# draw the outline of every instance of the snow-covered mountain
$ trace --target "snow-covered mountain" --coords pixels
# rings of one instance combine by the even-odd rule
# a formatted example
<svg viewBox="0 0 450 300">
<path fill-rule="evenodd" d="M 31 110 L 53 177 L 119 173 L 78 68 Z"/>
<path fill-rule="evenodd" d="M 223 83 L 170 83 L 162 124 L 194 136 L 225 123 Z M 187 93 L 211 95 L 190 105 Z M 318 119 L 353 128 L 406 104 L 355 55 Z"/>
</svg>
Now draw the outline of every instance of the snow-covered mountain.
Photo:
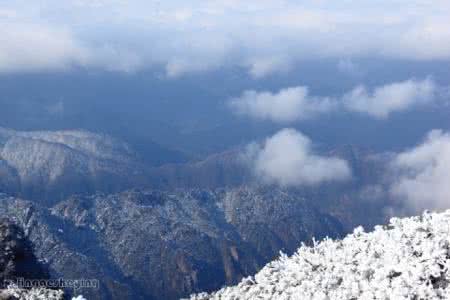
<svg viewBox="0 0 450 300">
<path fill-rule="evenodd" d="M 23 231 L 33 245 L 37 258 L 48 262 L 51 278 L 95 278 L 100 280 L 100 289 L 84 289 L 78 291 L 88 299 L 177 299 L 204 291 L 214 291 L 225 285 L 236 285 L 241 279 L 254 274 L 266 264 L 276 258 L 280 249 L 293 254 L 300 242 L 327 236 L 342 236 L 342 227 L 336 219 L 311 207 L 305 199 L 292 196 L 278 189 L 261 189 L 242 187 L 233 189 L 160 191 L 152 190 L 132 190 L 114 194 L 98 194 L 90 196 L 73 196 L 49 208 L 36 203 L 0 194 L 0 215 L 13 220 Z"/>
<path fill-rule="evenodd" d="M 0 189 L 15 194 L 23 195 L 29 198 L 54 198 L 58 199 L 73 193 L 87 193 L 102 190 L 108 191 L 137 185 L 143 181 L 143 172 L 134 153 L 126 143 L 105 135 L 82 131 L 38 131 L 22 132 L 8 129 L 0 128 Z"/>
<path fill-rule="evenodd" d="M 401 219 L 393 218 L 388 226 L 376 226 L 374 232 L 366 233 L 361 226 L 342 240 L 335 241 L 327 239 L 310 247 L 302 245 L 291 258 L 283 254 L 279 259 L 270 263 L 254 276 L 244 279 L 237 286 L 224 288 L 212 294 L 203 293 L 191 296 L 191 300 L 220 299 L 298 299 L 306 300 L 357 299 L 450 299 L 450 290 L 448 286 L 450 282 L 450 210 L 442 213 L 425 213 L 421 216 Z"/>
</svg>

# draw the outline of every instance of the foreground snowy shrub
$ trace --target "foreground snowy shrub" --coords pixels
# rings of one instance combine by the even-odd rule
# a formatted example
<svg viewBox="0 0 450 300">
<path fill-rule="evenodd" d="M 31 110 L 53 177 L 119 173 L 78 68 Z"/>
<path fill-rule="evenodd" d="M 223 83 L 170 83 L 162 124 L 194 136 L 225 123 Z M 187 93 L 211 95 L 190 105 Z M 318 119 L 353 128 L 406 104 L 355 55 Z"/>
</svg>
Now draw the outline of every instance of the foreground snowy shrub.
<svg viewBox="0 0 450 300">
<path fill-rule="evenodd" d="M 14 285 L 9 285 L 8 288 L 0 290 L 0 300 L 32 300 L 62 300 L 66 299 L 62 290 L 56 290 L 41 288 L 23 289 L 18 287 Z M 72 298 L 72 300 L 87 300 L 81 295 Z"/>
<path fill-rule="evenodd" d="M 41 288 L 25 289 L 18 288 L 11 285 L 6 289 L 0 290 L 0 299 L 8 299 L 29 300 L 64 300 L 64 295 L 63 291 L 59 290 L 54 290 Z"/>
<path fill-rule="evenodd" d="M 303 245 L 291 258 L 283 254 L 279 259 L 269 264 L 253 277 L 246 278 L 236 286 L 226 288 L 211 294 L 204 293 L 191 296 L 192 300 L 215 299 L 296 299 L 301 300 L 364 299 L 450 299 L 450 288 L 447 288 L 450 281 L 450 210 L 443 213 L 424 213 L 423 216 L 401 219 L 393 218 L 388 226 L 377 226 L 373 232 L 367 233 L 360 227 L 355 229 L 353 234 L 340 241 L 325 240 L 310 247 Z"/>
</svg>

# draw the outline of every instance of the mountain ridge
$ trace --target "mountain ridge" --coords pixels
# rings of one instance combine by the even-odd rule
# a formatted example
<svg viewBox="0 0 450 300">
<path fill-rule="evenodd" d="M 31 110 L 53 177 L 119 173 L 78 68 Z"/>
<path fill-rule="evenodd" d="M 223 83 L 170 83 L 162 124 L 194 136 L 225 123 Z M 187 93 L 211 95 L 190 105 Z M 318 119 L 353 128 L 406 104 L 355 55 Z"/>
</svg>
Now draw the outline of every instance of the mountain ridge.
<svg viewBox="0 0 450 300">
<path fill-rule="evenodd" d="M 43 207 L 38 204 L 0 194 L 0 214 L 16 220 L 33 244 L 37 257 L 47 260 L 52 276 L 68 278 L 100 278 L 101 288 L 95 291 L 88 289 L 79 291 L 89 299 L 176 299 L 205 289 L 214 290 L 225 284 L 235 284 L 242 278 L 255 273 L 263 265 L 274 258 L 280 249 L 291 253 L 299 242 L 327 235 L 340 236 L 343 232 L 337 220 L 312 208 L 302 199 L 277 190 L 240 187 L 241 188 L 211 190 L 197 189 L 170 191 L 144 190 L 131 190 L 115 194 L 98 194 L 90 196 L 73 196 L 49 208 Z M 268 201 L 275 203 L 267 206 Z"/>
</svg>

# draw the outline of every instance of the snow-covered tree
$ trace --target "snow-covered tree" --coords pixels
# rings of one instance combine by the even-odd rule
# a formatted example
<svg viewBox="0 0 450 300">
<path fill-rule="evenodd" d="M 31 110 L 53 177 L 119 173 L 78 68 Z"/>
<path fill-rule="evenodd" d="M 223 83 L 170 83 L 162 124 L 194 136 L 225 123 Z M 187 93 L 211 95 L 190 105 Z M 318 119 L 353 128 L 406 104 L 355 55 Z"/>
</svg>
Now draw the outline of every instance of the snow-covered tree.
<svg viewBox="0 0 450 300">
<path fill-rule="evenodd" d="M 376 226 L 374 232 L 366 233 L 362 227 L 357 228 L 343 240 L 335 241 L 327 239 L 310 247 L 302 245 L 292 257 L 282 254 L 279 259 L 270 263 L 254 276 L 245 279 L 236 286 L 224 288 L 212 294 L 203 293 L 191 296 L 191 300 L 218 299 L 296 299 L 300 300 L 363 299 L 450 299 L 450 288 L 446 288 L 450 282 L 450 210 L 442 213 L 425 213 L 421 216 L 401 219 L 393 218 L 388 226 Z"/>
</svg>

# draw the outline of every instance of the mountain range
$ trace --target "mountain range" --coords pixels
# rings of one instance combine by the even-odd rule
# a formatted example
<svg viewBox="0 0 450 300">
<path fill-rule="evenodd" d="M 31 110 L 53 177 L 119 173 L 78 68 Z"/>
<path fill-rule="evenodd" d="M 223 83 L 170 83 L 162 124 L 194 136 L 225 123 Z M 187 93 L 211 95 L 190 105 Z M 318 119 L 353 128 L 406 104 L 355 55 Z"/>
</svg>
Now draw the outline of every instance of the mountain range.
<svg viewBox="0 0 450 300">
<path fill-rule="evenodd" d="M 332 154 L 349 160 L 357 179 L 344 184 L 324 184 L 316 187 L 288 188 L 257 184 L 250 169 L 243 163 L 239 148 L 187 163 L 169 164 L 157 167 L 147 165 L 129 145 L 106 135 L 82 131 L 36 131 L 24 132 L 0 128 L 0 200 L 0 214 L 16 223 L 32 244 L 37 257 L 46 264 L 51 278 L 99 278 L 100 290 L 86 289 L 80 292 L 90 299 L 175 299 L 204 291 L 213 291 L 225 285 L 232 285 L 260 270 L 266 263 L 276 258 L 280 250 L 292 255 L 301 242 L 310 243 L 313 238 L 341 237 L 357 224 L 373 225 L 383 221 L 382 202 L 366 203 L 360 201 L 360 187 L 377 181 L 380 167 L 369 152 L 350 146 L 332 150 Z M 374 211 L 367 216 L 367 207 Z"/>
</svg>

